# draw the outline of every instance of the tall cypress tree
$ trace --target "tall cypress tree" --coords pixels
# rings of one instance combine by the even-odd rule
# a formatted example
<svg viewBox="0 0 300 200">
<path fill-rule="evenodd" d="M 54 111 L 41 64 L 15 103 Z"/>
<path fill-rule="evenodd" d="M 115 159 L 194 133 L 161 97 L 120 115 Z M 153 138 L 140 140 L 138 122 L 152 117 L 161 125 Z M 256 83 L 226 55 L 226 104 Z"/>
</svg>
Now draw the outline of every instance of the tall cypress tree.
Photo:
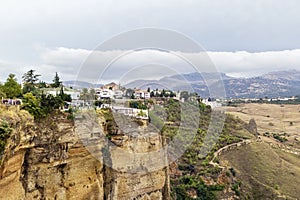
<svg viewBox="0 0 300 200">
<path fill-rule="evenodd" d="M 61 86 L 62 82 L 61 82 L 57 72 L 56 71 L 55 78 L 54 76 L 52 87 L 57 88 L 59 88 Z"/>
</svg>

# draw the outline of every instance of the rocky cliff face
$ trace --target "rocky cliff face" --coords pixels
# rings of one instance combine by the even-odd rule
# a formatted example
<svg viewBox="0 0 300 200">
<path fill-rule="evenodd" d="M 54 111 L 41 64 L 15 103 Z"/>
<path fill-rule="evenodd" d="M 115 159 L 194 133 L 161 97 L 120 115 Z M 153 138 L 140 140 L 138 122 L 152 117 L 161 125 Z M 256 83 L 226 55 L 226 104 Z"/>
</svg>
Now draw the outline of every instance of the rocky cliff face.
<svg viewBox="0 0 300 200">
<path fill-rule="evenodd" d="M 12 117 L 14 121 L 11 125 L 14 129 L 3 156 L 0 172 L 0 193 L 1 199 L 168 199 L 169 186 L 168 172 L 168 168 L 153 168 L 147 172 L 147 169 L 128 171 L 128 166 L 132 169 L 143 168 L 143 159 L 130 162 L 125 161 L 123 166 L 119 161 L 123 159 L 119 153 L 123 149 L 129 149 L 134 152 L 147 152 L 159 148 L 163 145 L 163 141 L 157 132 L 153 137 L 133 137 L 126 134 L 115 127 L 105 132 L 100 131 L 107 128 L 104 120 L 98 131 L 98 129 L 93 128 L 94 122 L 90 120 L 90 124 L 84 126 L 80 123 L 74 126 L 73 122 L 67 120 L 65 115 L 61 114 L 57 114 L 47 119 L 37 123 L 25 112 L 16 111 Z M 106 136 L 102 133 L 109 134 L 114 133 L 110 140 L 105 140 Z M 81 127 L 85 130 L 78 135 L 77 132 Z M 7 112 L 2 112 L 0 117 L 5 117 Z M 153 158 L 147 161 L 155 163 Z M 6 120 L 12 122 L 11 118 Z"/>
<path fill-rule="evenodd" d="M 250 119 L 248 124 L 245 126 L 246 130 L 250 131 L 248 132 L 252 134 L 253 134 L 257 139 L 258 135 L 257 125 L 254 119 L 252 119 L 254 118 Z"/>
</svg>

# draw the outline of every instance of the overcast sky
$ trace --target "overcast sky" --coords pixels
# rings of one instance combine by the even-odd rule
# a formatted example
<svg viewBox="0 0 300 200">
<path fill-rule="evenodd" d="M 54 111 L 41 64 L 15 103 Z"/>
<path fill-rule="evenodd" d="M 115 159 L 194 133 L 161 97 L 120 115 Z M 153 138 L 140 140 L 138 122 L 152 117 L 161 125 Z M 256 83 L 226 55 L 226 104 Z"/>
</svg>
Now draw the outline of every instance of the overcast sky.
<svg viewBox="0 0 300 200">
<path fill-rule="evenodd" d="M 63 80 L 72 80 L 76 78 L 82 64 L 89 55 L 98 45 L 117 34 L 139 28 L 151 27 L 174 30 L 186 35 L 194 40 L 207 50 L 210 57 L 220 71 L 236 76 L 254 76 L 270 71 L 286 69 L 300 69 L 300 0 L 187 0 L 183 1 L 173 0 L 129 0 L 123 1 L 119 0 L 53 0 L 49 1 L 33 0 L 22 1 L 12 0 L 2 0 L 0 4 L 0 81 L 4 81 L 9 73 L 15 73 L 20 81 L 23 73 L 32 68 L 42 75 L 42 80 L 51 81 L 56 71 L 60 73 Z M 149 61 L 150 55 L 145 53 L 140 55 L 140 59 L 145 58 L 143 67 L 154 62 Z M 166 58 L 164 53 L 155 53 L 155 64 Z M 180 66 L 180 61 L 171 60 L 161 65 Z M 131 64 L 128 60 L 124 67 Z M 147 52 L 153 55 L 153 50 Z"/>
</svg>

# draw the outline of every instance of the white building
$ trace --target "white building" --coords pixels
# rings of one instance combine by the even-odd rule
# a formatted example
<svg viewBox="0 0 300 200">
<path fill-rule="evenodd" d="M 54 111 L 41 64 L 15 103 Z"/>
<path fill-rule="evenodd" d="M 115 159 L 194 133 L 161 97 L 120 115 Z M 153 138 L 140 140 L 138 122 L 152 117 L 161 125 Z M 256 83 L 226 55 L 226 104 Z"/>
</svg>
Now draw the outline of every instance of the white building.
<svg viewBox="0 0 300 200">
<path fill-rule="evenodd" d="M 79 100 L 80 98 L 80 92 L 74 91 L 64 91 L 64 93 L 71 96 L 73 102 L 73 100 Z"/>
<path fill-rule="evenodd" d="M 112 106 L 113 113 L 114 112 L 115 112 L 123 114 L 127 116 L 133 117 L 141 119 L 148 119 L 149 114 L 148 111 L 148 110 L 139 109 L 135 108 L 131 108 L 119 106 Z"/>
<path fill-rule="evenodd" d="M 145 91 L 141 90 L 135 90 L 134 94 L 135 98 L 140 99 L 149 99 L 150 97 L 150 92 Z"/>
<path fill-rule="evenodd" d="M 79 91 L 71 90 L 64 89 L 64 94 L 70 95 L 72 99 L 72 101 L 75 100 L 79 100 L 80 98 L 80 93 Z M 56 96 L 60 94 L 60 90 L 62 89 L 59 88 L 53 88 L 49 89 L 45 90 L 44 89 L 45 93 L 49 95 L 50 94 L 54 96 Z"/>
<path fill-rule="evenodd" d="M 97 90 L 96 95 L 101 99 L 105 99 L 112 98 L 114 93 L 112 90 L 107 89 L 103 89 L 98 91 Z"/>
<path fill-rule="evenodd" d="M 84 105 L 84 101 L 82 100 L 80 100 L 80 92 L 75 90 L 72 90 L 64 88 L 64 94 L 70 95 L 70 96 L 72 100 L 73 101 L 66 104 L 76 107 L 82 106 Z M 62 89 L 58 88 L 54 88 L 48 89 L 50 88 L 45 88 L 44 91 L 47 95 L 51 95 L 56 96 L 60 94 L 60 90 Z"/>
<path fill-rule="evenodd" d="M 210 101 L 207 99 L 203 99 L 202 102 L 203 103 L 206 105 L 212 106 L 210 107 L 213 109 L 219 107 L 223 106 L 221 105 L 223 104 L 216 102 L 218 101 Z"/>
<path fill-rule="evenodd" d="M 122 99 L 123 97 L 123 91 L 121 90 L 117 90 L 113 91 L 113 97 L 116 99 Z"/>
</svg>

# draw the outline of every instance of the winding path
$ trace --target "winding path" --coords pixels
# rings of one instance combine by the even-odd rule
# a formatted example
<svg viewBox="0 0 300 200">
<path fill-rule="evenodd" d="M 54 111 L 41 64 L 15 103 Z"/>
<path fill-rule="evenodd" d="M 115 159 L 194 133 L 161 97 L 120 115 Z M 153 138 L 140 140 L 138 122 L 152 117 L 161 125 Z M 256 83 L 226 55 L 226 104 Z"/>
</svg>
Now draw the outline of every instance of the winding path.
<svg viewBox="0 0 300 200">
<path fill-rule="evenodd" d="M 220 155 L 221 155 L 222 152 L 226 151 L 232 147 L 238 147 L 246 144 L 250 144 L 251 142 L 251 140 L 247 139 L 248 140 L 243 140 L 239 142 L 230 144 L 223 147 L 218 150 L 219 151 L 214 152 L 214 153 L 213 157 L 209 163 L 209 164 L 214 166 L 215 168 L 216 166 L 222 168 L 222 169 L 226 168 L 222 166 L 215 162 L 213 161 Z"/>
</svg>

